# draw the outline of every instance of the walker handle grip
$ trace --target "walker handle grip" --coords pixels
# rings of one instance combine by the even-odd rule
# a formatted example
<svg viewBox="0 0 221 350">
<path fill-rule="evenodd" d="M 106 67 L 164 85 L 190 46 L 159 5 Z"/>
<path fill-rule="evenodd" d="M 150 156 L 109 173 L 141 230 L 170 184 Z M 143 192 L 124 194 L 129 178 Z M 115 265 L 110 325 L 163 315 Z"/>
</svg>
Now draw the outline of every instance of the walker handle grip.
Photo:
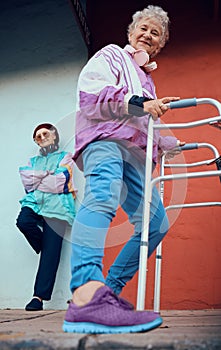
<svg viewBox="0 0 221 350">
<path fill-rule="evenodd" d="M 182 146 L 180 146 L 177 148 L 181 151 L 189 150 L 198 149 L 198 143 L 188 143 Z"/>
<path fill-rule="evenodd" d="M 197 101 L 196 98 L 191 98 L 187 99 L 182 99 L 177 101 L 173 101 L 168 104 L 168 105 L 170 109 L 183 108 L 195 106 L 197 105 Z"/>
</svg>

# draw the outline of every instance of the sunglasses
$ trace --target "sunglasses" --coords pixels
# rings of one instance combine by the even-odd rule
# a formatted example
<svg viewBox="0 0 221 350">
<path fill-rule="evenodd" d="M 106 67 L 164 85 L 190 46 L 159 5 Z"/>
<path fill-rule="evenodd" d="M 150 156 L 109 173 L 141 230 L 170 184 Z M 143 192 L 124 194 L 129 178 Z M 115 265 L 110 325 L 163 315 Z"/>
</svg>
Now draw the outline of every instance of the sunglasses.
<svg viewBox="0 0 221 350">
<path fill-rule="evenodd" d="M 51 134 L 50 131 L 44 131 L 44 132 L 37 134 L 36 133 L 35 140 L 36 141 L 40 141 L 44 138 L 49 138 Z"/>
</svg>

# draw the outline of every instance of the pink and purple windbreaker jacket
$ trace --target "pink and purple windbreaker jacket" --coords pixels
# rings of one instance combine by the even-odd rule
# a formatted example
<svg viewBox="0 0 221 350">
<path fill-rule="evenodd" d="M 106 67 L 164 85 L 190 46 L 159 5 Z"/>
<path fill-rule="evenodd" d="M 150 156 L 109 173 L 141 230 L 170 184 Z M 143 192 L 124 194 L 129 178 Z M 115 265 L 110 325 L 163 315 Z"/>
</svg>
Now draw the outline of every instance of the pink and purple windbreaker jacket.
<svg viewBox="0 0 221 350">
<path fill-rule="evenodd" d="M 148 114 L 142 117 L 128 116 L 128 101 L 133 95 L 144 96 L 152 99 L 156 99 L 155 87 L 151 75 L 145 72 L 140 68 L 127 51 L 114 44 L 110 44 L 99 51 L 91 58 L 82 70 L 79 77 L 77 92 L 76 125 L 75 148 L 74 159 L 81 169 L 81 162 L 78 158 L 86 146 L 93 141 L 102 140 L 108 140 L 127 141 L 127 145 L 135 146 L 145 151 L 146 147 L 148 120 L 150 116 Z M 153 161 L 157 163 L 158 147 L 164 150 L 175 148 L 177 139 L 171 136 L 161 137 L 159 131 L 155 129 L 154 133 L 153 156 Z M 160 123 L 159 119 L 154 123 Z"/>
</svg>

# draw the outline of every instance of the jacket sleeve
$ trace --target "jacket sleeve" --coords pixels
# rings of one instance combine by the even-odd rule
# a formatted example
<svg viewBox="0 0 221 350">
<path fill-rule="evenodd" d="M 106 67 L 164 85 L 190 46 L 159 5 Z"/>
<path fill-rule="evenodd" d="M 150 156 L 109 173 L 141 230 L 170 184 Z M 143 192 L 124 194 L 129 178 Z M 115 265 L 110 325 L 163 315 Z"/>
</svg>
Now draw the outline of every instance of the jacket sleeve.
<svg viewBox="0 0 221 350">
<path fill-rule="evenodd" d="M 43 192 L 47 192 L 56 194 L 57 193 L 67 193 L 65 194 L 72 192 L 74 197 L 76 192 L 73 187 L 73 168 L 74 162 L 72 158 L 72 154 L 71 153 L 67 153 L 63 158 L 54 172 L 50 171 L 44 178 L 42 178 L 40 184 L 39 182 L 38 190 L 42 191 Z"/>
<path fill-rule="evenodd" d="M 84 117 L 91 120 L 94 119 L 101 121 L 120 119 L 125 116 L 125 110 L 127 107 L 125 101 L 128 94 L 130 98 L 131 96 L 125 83 L 124 85 L 119 83 L 123 68 L 123 63 L 120 56 L 117 59 L 114 55 L 114 51 L 115 49 L 110 46 L 105 48 L 104 48 L 91 58 L 80 74 L 78 84 L 78 89 L 79 111 L 84 114 Z"/>
<path fill-rule="evenodd" d="M 158 148 L 162 150 L 162 151 L 166 151 L 171 150 L 177 146 L 177 138 L 172 136 L 159 136 L 159 139 Z"/>
<path fill-rule="evenodd" d="M 20 166 L 19 171 L 21 178 L 21 180 L 25 189 L 26 193 L 31 192 L 37 189 L 38 189 L 40 182 L 41 184 L 42 179 L 46 177 L 49 173 L 48 171 L 38 170 L 34 170 L 32 167 L 30 161 L 28 165 L 28 166 L 21 167 Z"/>
</svg>

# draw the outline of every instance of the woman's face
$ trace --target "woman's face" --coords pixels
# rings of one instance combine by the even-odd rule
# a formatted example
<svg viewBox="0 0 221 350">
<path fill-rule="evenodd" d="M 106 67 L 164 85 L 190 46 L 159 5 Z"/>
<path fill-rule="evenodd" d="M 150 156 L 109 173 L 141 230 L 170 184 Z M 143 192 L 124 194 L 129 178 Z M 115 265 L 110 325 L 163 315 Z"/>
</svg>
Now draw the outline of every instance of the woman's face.
<svg viewBox="0 0 221 350">
<path fill-rule="evenodd" d="M 38 144 L 38 146 L 42 148 L 42 147 L 46 147 L 50 145 L 54 144 L 56 137 L 54 132 L 49 130 L 45 128 L 40 128 L 36 133 L 34 141 Z"/>
<path fill-rule="evenodd" d="M 137 23 L 137 24 L 134 30 L 129 35 L 129 41 L 132 47 L 133 46 L 136 50 L 140 49 L 145 50 L 150 56 L 152 55 L 156 55 L 160 50 L 160 42 L 162 35 L 162 27 L 160 23 L 157 19 L 153 18 L 146 18 L 141 20 Z"/>
</svg>

